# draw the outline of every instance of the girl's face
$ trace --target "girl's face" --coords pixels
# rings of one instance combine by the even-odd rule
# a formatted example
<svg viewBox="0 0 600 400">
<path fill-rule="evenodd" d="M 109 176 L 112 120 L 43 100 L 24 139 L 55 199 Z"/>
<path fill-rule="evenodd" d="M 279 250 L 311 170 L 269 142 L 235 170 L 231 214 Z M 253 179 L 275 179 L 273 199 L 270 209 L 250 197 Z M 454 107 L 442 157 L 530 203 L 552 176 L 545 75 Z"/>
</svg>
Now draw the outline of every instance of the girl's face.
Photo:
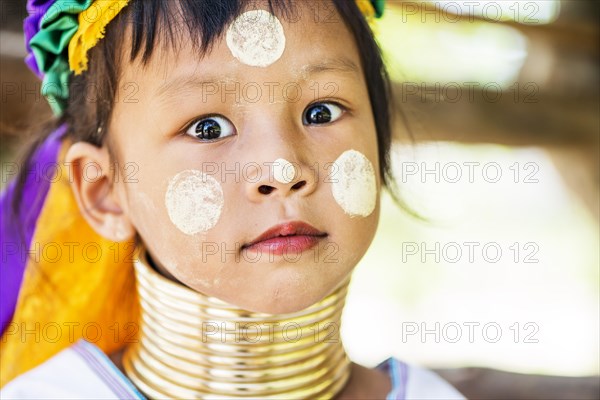
<svg viewBox="0 0 600 400">
<path fill-rule="evenodd" d="M 158 50 L 145 68 L 136 63 L 124 67 L 110 128 L 111 139 L 123 169 L 113 186 L 128 218 L 138 232 L 158 267 L 193 289 L 252 311 L 272 313 L 293 312 L 315 303 L 331 292 L 348 276 L 371 244 L 378 222 L 380 178 L 376 131 L 358 50 L 351 33 L 339 17 L 331 14 L 333 7 L 299 8 L 294 22 L 270 14 L 265 3 L 236 19 L 210 53 L 200 60 L 190 43 L 183 39 L 179 51 Z M 312 248 L 287 247 L 282 255 L 268 246 L 246 246 L 272 226 L 291 221 L 303 221 L 324 233 Z"/>
</svg>

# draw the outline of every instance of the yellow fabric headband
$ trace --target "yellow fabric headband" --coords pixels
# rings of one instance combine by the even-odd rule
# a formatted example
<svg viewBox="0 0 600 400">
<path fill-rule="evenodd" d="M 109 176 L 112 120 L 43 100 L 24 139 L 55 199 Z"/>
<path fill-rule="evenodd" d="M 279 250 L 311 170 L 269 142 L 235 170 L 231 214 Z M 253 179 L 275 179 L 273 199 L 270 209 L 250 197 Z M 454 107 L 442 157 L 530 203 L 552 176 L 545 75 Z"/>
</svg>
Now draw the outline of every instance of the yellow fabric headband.
<svg viewBox="0 0 600 400">
<path fill-rule="evenodd" d="M 106 25 L 127 5 L 129 0 L 101 0 L 95 2 L 87 9 L 78 15 L 79 27 L 70 42 L 68 51 L 69 57 L 69 67 L 77 76 L 87 69 L 88 60 L 87 56 L 87 52 L 96 45 L 99 40 L 104 37 Z"/>
</svg>

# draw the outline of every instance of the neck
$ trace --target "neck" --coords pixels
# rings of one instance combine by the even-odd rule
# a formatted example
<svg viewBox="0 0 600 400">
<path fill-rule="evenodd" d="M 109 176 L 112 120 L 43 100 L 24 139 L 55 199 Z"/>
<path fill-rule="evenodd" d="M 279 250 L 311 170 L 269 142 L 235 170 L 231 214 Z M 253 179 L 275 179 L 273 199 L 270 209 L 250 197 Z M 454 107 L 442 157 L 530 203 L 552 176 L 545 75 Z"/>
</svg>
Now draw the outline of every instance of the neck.
<svg viewBox="0 0 600 400">
<path fill-rule="evenodd" d="M 168 279 L 158 273 L 149 265 L 146 251 L 142 248 L 135 263 L 138 293 L 141 305 L 141 327 L 138 341 L 127 348 L 123 361 L 126 374 L 141 391 L 151 398 L 331 398 L 341 391 L 349 377 L 350 365 L 340 339 L 340 320 L 348 285 L 348 280 L 326 298 L 304 310 L 295 313 L 274 315 L 247 311 L 214 298 L 203 295 Z"/>
</svg>

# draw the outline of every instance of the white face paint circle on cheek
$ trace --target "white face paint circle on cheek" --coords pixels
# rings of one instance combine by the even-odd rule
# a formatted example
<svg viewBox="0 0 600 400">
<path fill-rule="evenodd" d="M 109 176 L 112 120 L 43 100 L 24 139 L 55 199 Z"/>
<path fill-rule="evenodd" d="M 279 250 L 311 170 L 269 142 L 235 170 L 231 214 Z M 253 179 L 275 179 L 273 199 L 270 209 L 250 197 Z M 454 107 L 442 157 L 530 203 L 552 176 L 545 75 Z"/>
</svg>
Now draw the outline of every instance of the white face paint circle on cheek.
<svg viewBox="0 0 600 400">
<path fill-rule="evenodd" d="M 365 155 L 355 150 L 348 150 L 341 154 L 334 163 L 330 178 L 332 182 L 332 191 L 334 198 L 347 215 L 354 216 L 360 216 L 365 217 L 371 214 L 375 209 L 377 197 L 377 188 L 375 172 L 372 164 Z"/>
<path fill-rule="evenodd" d="M 228 29 L 226 35 L 226 42 L 233 56 L 241 62 L 250 66 L 261 67 L 265 67 L 271 65 L 281 57 L 284 51 L 286 40 L 282 25 L 276 16 L 265 10 L 252 10 L 239 15 Z"/>
<path fill-rule="evenodd" d="M 170 181 L 165 196 L 165 203 L 169 217 L 175 226 L 185 234 L 190 235 L 206 231 L 214 227 L 218 221 L 224 204 L 224 197 L 220 183 L 213 177 L 196 170 L 186 170 L 177 174 Z"/>
<path fill-rule="evenodd" d="M 292 182 L 296 175 L 296 171 L 294 165 L 288 161 L 282 158 L 273 161 L 273 175 L 274 179 L 281 183 L 286 184 Z"/>
</svg>

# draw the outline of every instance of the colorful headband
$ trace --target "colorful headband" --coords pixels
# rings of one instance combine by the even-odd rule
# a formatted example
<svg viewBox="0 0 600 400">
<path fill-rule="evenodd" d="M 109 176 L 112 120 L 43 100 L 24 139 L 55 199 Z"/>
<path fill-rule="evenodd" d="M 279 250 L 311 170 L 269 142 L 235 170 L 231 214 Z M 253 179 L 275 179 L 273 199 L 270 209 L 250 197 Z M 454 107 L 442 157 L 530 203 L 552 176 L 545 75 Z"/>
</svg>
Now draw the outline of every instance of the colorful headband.
<svg viewBox="0 0 600 400">
<path fill-rule="evenodd" d="M 88 51 L 95 46 L 100 39 L 104 37 L 105 29 L 109 22 L 128 4 L 129 0 L 28 0 L 27 8 L 30 14 L 24 21 L 25 40 L 28 53 L 25 62 L 36 75 L 42 79 L 42 95 L 46 97 L 55 115 L 60 117 L 66 108 L 69 92 L 68 84 L 71 71 L 78 75 L 87 69 L 88 60 L 87 55 Z M 370 23 L 382 16 L 385 0 L 355 0 L 362 13 Z"/>
<path fill-rule="evenodd" d="M 24 21 L 25 40 L 29 53 L 26 59 L 26 63 L 42 80 L 42 95 L 46 97 L 55 115 L 60 116 L 66 107 L 68 96 L 68 85 L 70 73 L 81 74 L 87 67 L 87 51 L 93 47 L 104 35 L 105 26 L 127 5 L 128 0 L 28 0 L 28 10 L 30 15 Z"/>
</svg>

